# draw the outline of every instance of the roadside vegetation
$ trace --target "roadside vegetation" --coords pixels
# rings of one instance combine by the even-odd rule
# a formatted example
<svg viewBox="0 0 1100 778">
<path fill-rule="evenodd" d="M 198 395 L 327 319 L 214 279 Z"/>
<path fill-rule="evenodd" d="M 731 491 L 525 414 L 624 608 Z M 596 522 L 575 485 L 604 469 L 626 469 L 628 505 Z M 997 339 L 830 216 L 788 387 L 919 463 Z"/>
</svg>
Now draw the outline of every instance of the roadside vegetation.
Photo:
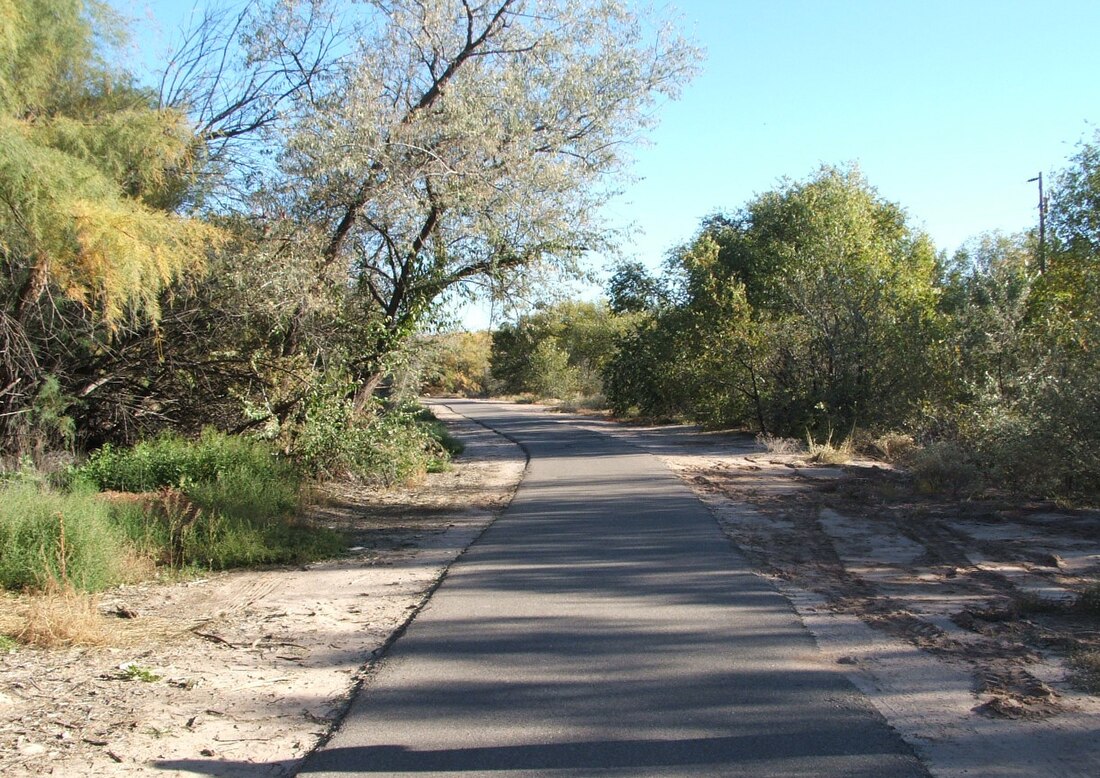
<svg viewBox="0 0 1100 778">
<path fill-rule="evenodd" d="M 345 539 L 301 518 L 318 485 L 335 478 L 384 485 L 409 483 L 447 464 L 459 446 L 414 400 L 421 391 L 486 392 L 488 335 L 424 337 L 442 298 L 482 293 L 502 297 L 577 271 L 582 246 L 607 245 L 608 228 L 592 219 L 611 190 L 628 144 L 651 122 L 653 104 L 674 95 L 694 70 L 699 53 L 687 42 L 639 19 L 618 0 L 461 3 L 454 0 L 353 4 L 315 0 L 277 0 L 207 5 L 155 75 L 129 71 L 126 21 L 101 0 L 0 0 L 0 435 L 0 590 L 41 593 L 44 617 L 17 636 L 24 643 L 67 642 L 64 629 L 90 610 L 82 594 L 145 578 L 246 565 L 300 563 L 340 553 Z M 448 355 L 458 362 L 425 374 Z"/>
<path fill-rule="evenodd" d="M 714 428 L 744 428 L 769 441 L 798 441 L 815 461 L 842 462 L 857 450 L 909 467 L 922 488 L 966 497 L 992 492 L 1092 505 L 1100 498 L 1100 320 L 1100 232 L 1100 136 L 1085 142 L 1054 180 L 1045 234 L 981 234 L 949 257 L 909 224 L 903 207 L 884 199 L 856 168 L 823 168 L 803 181 L 787 181 L 734 212 L 705 217 L 696 235 L 670 253 L 660 274 L 638 263 L 620 264 L 609 279 L 606 304 L 566 303 L 545 307 L 494 333 L 490 368 L 499 390 L 542 398 L 599 398 L 620 417 L 692 421 Z"/>
</svg>

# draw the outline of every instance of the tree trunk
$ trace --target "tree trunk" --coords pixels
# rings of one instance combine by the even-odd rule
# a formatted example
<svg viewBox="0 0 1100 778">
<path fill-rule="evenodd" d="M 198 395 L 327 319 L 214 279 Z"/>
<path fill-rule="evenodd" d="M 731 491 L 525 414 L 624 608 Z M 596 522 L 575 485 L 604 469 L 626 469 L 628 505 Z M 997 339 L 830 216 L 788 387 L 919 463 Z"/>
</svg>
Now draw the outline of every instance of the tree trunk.
<svg viewBox="0 0 1100 778">
<path fill-rule="evenodd" d="M 353 400 L 353 411 L 356 415 L 362 412 L 367 408 L 384 377 L 383 373 L 379 372 L 374 372 L 361 382 L 356 391 Z"/>
</svg>

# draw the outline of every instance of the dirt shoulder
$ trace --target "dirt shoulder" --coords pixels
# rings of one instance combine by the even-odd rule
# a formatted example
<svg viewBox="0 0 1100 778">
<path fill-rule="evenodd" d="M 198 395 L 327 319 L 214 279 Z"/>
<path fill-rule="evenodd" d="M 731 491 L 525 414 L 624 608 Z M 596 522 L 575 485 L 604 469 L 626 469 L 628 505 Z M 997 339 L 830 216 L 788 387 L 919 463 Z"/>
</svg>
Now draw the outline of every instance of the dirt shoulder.
<svg viewBox="0 0 1100 778">
<path fill-rule="evenodd" d="M 313 518 L 346 531 L 352 545 L 346 558 L 302 567 L 228 573 L 179 583 L 127 587 L 102 596 L 98 607 L 110 626 L 107 646 L 52 651 L 24 649 L 0 656 L 0 774 L 7 776 L 84 776 L 93 774 L 179 776 L 202 774 L 253 778 L 288 775 L 329 730 L 375 657 L 421 606 L 444 571 L 509 502 L 526 465 L 519 447 L 439 406 L 435 410 L 467 447 L 449 472 L 434 474 L 413 488 L 381 490 L 346 484 L 334 488 Z M 11 598 L 3 604 L 11 618 L 22 605 Z"/>
</svg>

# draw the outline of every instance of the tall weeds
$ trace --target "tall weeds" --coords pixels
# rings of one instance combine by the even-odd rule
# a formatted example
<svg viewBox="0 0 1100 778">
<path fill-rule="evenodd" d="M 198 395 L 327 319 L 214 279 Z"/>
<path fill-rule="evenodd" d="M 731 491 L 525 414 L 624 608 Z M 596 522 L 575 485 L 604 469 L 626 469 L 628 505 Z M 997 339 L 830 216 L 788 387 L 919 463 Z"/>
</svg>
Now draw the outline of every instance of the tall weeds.
<svg viewBox="0 0 1100 778">
<path fill-rule="evenodd" d="M 178 566 L 194 565 L 216 569 L 255 564 L 301 562 L 341 552 L 344 543 L 334 532 L 298 524 L 295 519 L 301 498 L 302 478 L 298 468 L 277 455 L 269 443 L 229 436 L 209 429 L 194 443 L 169 434 L 127 449 L 105 449 L 93 455 L 75 475 L 102 488 L 133 492 L 161 491 L 140 503 L 144 509 L 137 516 L 131 511 L 121 514 L 124 529 L 132 541 L 155 552 L 162 563 Z"/>
<path fill-rule="evenodd" d="M 66 488 L 55 487 L 26 469 L 0 482 L 0 587 L 11 590 L 95 592 L 120 583 L 152 575 L 156 567 L 225 568 L 253 564 L 299 562 L 339 554 L 345 543 L 335 532 L 300 524 L 297 519 L 302 480 L 294 468 L 277 458 L 268 444 L 207 432 L 195 443 L 167 435 L 125 450 L 106 448 L 69 473 Z"/>
<path fill-rule="evenodd" d="M 0 586 L 9 589 L 38 588 L 71 585 L 84 591 L 97 591 L 130 579 L 140 566 L 137 553 L 117 519 L 113 508 L 97 499 L 93 492 L 83 489 L 65 493 L 28 481 L 18 480 L 0 484 Z"/>
</svg>

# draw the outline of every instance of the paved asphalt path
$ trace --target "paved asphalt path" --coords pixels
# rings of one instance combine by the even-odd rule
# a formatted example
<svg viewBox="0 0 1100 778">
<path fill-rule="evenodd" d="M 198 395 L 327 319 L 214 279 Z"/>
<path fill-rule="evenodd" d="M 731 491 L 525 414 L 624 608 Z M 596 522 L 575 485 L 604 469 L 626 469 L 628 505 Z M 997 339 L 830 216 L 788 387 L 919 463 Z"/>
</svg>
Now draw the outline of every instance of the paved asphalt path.
<svg viewBox="0 0 1100 778">
<path fill-rule="evenodd" d="M 512 504 L 460 560 L 360 694 L 333 740 L 308 760 L 300 775 L 669 776 L 927 776 L 909 748 L 837 670 L 814 662 L 815 644 L 786 601 L 765 581 L 751 573 L 747 562 L 722 534 L 706 508 L 654 457 L 610 437 L 573 427 L 567 418 L 512 406 L 470 401 L 447 401 L 453 409 L 519 441 L 530 454 L 530 467 Z"/>
</svg>

